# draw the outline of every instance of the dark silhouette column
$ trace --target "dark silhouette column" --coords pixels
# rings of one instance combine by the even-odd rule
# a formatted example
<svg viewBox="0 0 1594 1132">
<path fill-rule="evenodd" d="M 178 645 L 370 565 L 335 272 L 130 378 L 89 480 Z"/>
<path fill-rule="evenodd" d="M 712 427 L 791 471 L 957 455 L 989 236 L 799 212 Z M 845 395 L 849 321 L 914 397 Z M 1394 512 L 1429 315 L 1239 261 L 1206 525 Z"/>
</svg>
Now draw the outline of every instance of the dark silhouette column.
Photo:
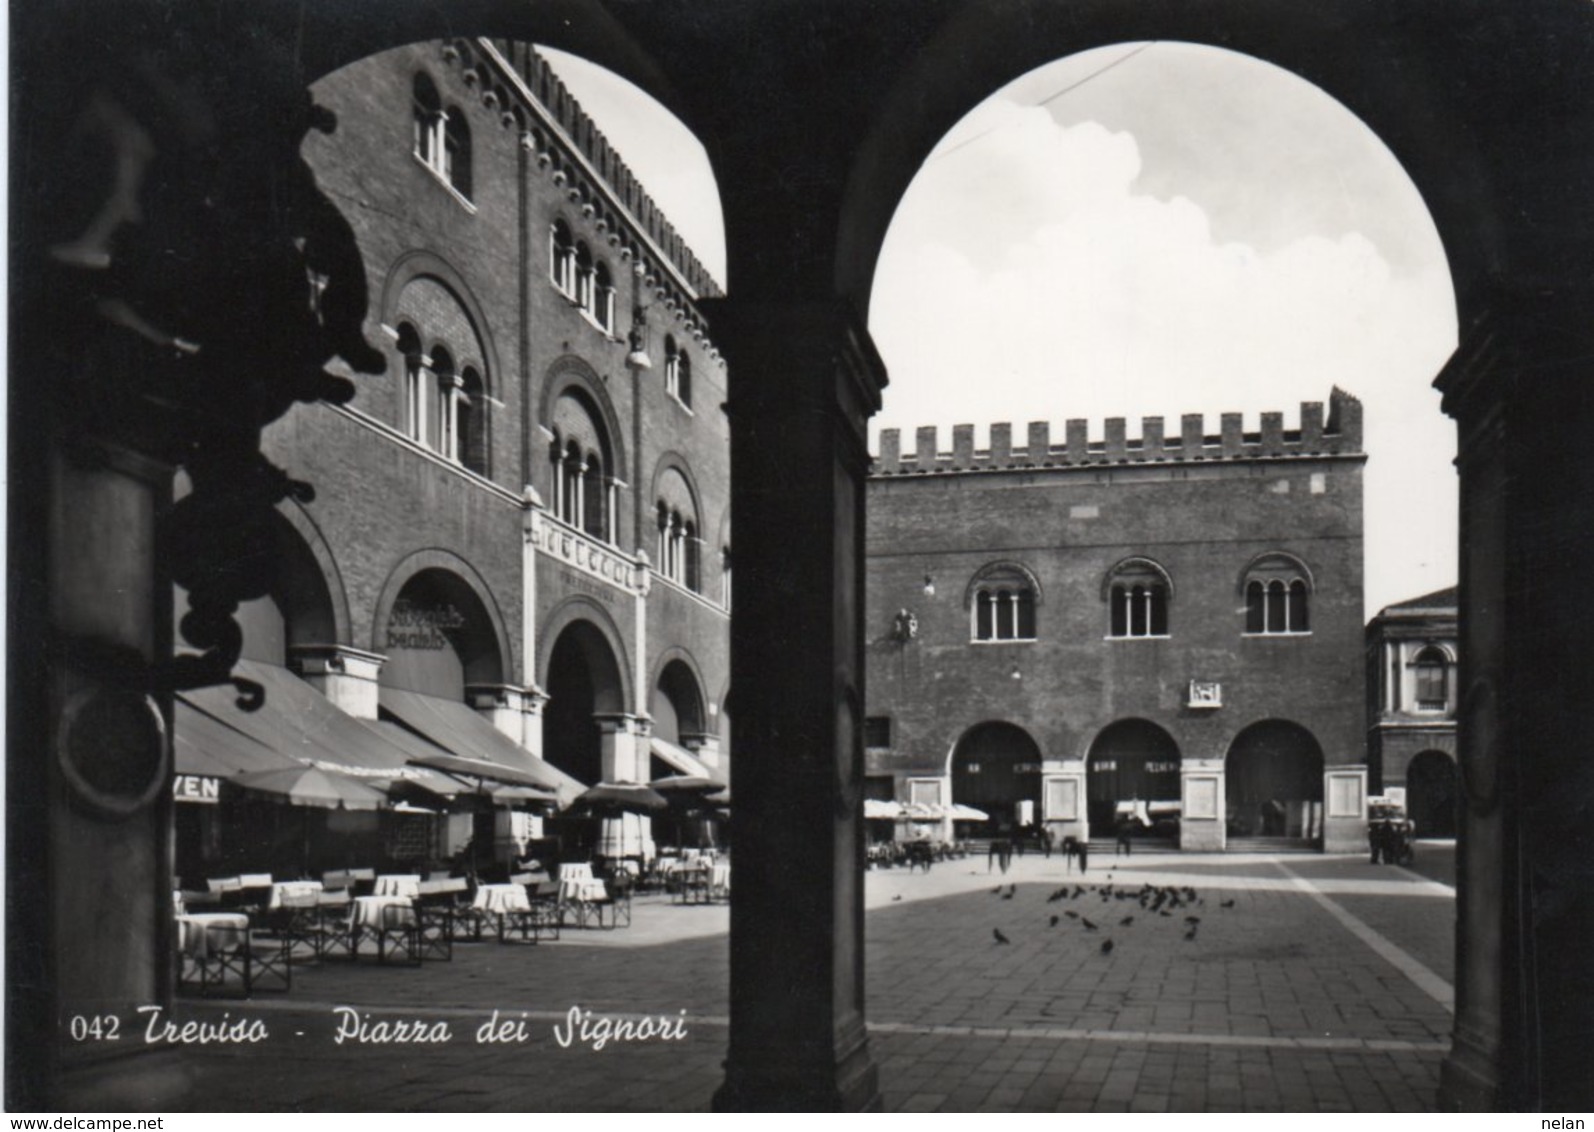
<svg viewBox="0 0 1594 1132">
<path fill-rule="evenodd" d="M 1594 416 L 1587 378 L 1594 340 L 1587 315 L 1589 295 L 1501 294 L 1470 332 L 1437 383 L 1459 425 L 1462 529 L 1459 749 L 1464 797 L 1458 843 L 1456 1014 L 1453 1047 L 1441 1070 L 1441 1103 L 1445 1108 L 1580 1111 L 1594 1107 L 1594 1079 L 1588 1072 L 1589 1019 L 1594 1016 L 1594 982 L 1586 954 L 1594 928 L 1594 760 L 1590 758 L 1588 658 L 1594 623 L 1590 560 L 1594 539 L 1594 469 L 1588 450 Z"/>
<path fill-rule="evenodd" d="M 731 924 L 731 1026 L 726 1079 L 714 1102 L 719 1110 L 852 1110 L 878 1107 L 876 1070 L 868 1050 L 863 1011 L 864 977 L 862 795 L 864 481 L 867 469 L 866 420 L 877 408 L 885 374 L 866 332 L 840 303 L 741 304 L 732 299 L 711 307 L 714 335 L 729 360 L 737 583 L 731 635 L 738 757 L 732 763 L 732 792 L 737 808 Z"/>
</svg>

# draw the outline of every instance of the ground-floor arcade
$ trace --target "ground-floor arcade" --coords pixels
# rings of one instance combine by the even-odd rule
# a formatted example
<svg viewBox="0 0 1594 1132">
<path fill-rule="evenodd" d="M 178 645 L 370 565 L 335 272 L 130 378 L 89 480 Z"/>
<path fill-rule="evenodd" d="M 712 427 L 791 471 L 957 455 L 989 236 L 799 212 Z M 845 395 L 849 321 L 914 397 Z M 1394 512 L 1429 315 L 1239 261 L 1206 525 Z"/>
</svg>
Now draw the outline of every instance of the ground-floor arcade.
<svg viewBox="0 0 1594 1132">
<path fill-rule="evenodd" d="M 869 797 L 906 803 L 971 807 L 987 814 L 988 822 L 955 828 L 949 811 L 935 831 L 949 841 L 962 832 L 995 837 L 1042 826 L 1055 840 L 1127 837 L 1158 840 L 1190 851 L 1253 847 L 1258 838 L 1334 851 L 1352 851 L 1365 847 L 1367 768 L 1359 761 L 1330 762 L 1310 728 L 1286 719 L 1260 719 L 1238 728 L 1213 755 L 1192 744 L 1181 748 L 1179 721 L 1131 717 L 1114 720 L 1097 730 L 1082 757 L 1061 757 L 1045 751 L 1029 729 L 1012 721 L 988 720 L 973 724 L 949 742 L 946 761 L 871 771 Z"/>
</svg>

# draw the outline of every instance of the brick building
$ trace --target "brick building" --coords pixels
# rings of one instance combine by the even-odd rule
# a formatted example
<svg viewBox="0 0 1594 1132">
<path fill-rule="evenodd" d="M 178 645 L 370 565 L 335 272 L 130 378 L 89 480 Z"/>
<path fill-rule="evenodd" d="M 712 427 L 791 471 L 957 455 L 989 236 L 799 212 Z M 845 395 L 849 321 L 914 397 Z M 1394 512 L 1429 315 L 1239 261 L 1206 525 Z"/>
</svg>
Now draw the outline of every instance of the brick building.
<svg viewBox="0 0 1594 1132">
<path fill-rule="evenodd" d="M 434 779 L 404 767 L 440 752 L 515 768 L 568 798 L 585 783 L 648 780 L 674 771 L 728 778 L 729 466 L 725 368 L 696 303 L 720 290 L 541 56 L 526 45 L 486 39 L 429 43 L 382 52 L 316 82 L 313 98 L 338 116 L 336 131 L 307 139 L 303 156 L 354 229 L 372 295 L 365 333 L 388 354 L 385 374 L 357 378 L 350 403 L 299 405 L 266 431 L 262 449 L 290 474 L 316 484 L 314 501 L 281 504 L 273 592 L 242 610 L 247 668 L 268 691 L 262 711 L 240 712 L 229 687 L 186 693 L 178 703 L 179 767 L 224 778 L 259 767 L 263 747 L 357 776 L 389 772 Z M 382 813 L 340 813 L 315 829 L 321 859 L 351 857 L 359 863 L 445 856 L 483 828 L 482 819 Z M 227 847 L 215 811 L 179 806 L 179 873 L 203 868 Z M 500 809 L 491 830 L 501 860 L 529 827 Z M 294 719 L 328 717 L 337 741 L 319 741 Z M 224 749 L 218 722 L 257 741 L 244 751 Z M 632 819 L 624 833 L 627 852 L 647 841 L 647 826 Z"/>
<path fill-rule="evenodd" d="M 1461 793 L 1457 763 L 1458 603 L 1456 586 L 1384 607 L 1366 626 L 1366 646 L 1368 762 L 1371 790 L 1403 800 L 1420 837 L 1452 837 L 1456 834 Z"/>
<path fill-rule="evenodd" d="M 1366 782 L 1361 631 L 1363 590 L 1361 404 L 1336 388 L 1328 405 L 1303 403 L 1299 431 L 1285 431 L 1281 412 L 1263 413 L 1260 433 L 1244 433 L 1240 414 L 1223 414 L 1219 435 L 1208 435 L 1201 414 L 1183 416 L 1177 436 L 1166 436 L 1162 418 L 1145 418 L 1140 439 L 1127 437 L 1123 419 L 1107 420 L 1104 439 L 1089 439 L 1086 421 L 1068 421 L 1064 443 L 1053 443 L 1047 424 L 1032 424 L 1021 448 L 1005 423 L 992 426 L 989 450 L 975 450 L 972 426 L 955 427 L 951 452 L 941 451 L 935 429 L 920 429 L 912 452 L 903 452 L 897 431 L 883 430 L 867 488 L 868 718 L 866 740 L 870 795 L 908 801 L 969 804 L 990 814 L 993 828 L 1043 820 L 1056 836 L 1101 836 L 1126 813 L 1136 813 L 1187 848 L 1222 848 L 1236 838 L 1268 835 L 1354 849 L 1362 843 Z"/>
</svg>

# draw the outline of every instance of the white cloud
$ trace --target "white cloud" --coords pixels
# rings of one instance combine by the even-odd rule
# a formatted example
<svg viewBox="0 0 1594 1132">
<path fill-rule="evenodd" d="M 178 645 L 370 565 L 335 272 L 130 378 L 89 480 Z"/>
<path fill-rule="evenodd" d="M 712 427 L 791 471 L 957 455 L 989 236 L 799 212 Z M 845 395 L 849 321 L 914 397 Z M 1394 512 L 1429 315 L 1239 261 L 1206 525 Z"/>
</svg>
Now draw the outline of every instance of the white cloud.
<svg viewBox="0 0 1594 1132">
<path fill-rule="evenodd" d="M 928 424 L 1013 422 L 1018 437 L 1029 419 L 1091 418 L 1094 437 L 1106 416 L 1127 416 L 1134 436 L 1141 416 L 1204 412 L 1214 432 L 1220 411 L 1242 411 L 1253 428 L 1261 411 L 1282 410 L 1293 423 L 1302 400 L 1324 400 L 1335 383 L 1363 397 L 1368 417 L 1369 602 L 1379 605 L 1421 592 L 1427 579 L 1395 570 L 1386 580 L 1384 565 L 1421 558 L 1440 574 L 1429 589 L 1454 581 L 1454 486 L 1444 478 L 1452 438 L 1428 385 L 1454 344 L 1454 317 L 1443 263 L 1415 273 L 1394 271 L 1366 236 L 1303 234 L 1263 251 L 1241 242 L 1216 242 L 1204 207 L 1187 198 L 1160 199 L 1134 191 L 1142 162 L 1133 136 L 1089 123 L 1063 128 L 1044 111 L 993 100 L 951 134 L 915 181 L 892 226 L 877 273 L 870 322 L 893 381 L 878 426 L 909 429 Z M 1406 531 L 1414 484 L 1431 494 L 1420 521 L 1438 524 L 1432 532 Z"/>
</svg>

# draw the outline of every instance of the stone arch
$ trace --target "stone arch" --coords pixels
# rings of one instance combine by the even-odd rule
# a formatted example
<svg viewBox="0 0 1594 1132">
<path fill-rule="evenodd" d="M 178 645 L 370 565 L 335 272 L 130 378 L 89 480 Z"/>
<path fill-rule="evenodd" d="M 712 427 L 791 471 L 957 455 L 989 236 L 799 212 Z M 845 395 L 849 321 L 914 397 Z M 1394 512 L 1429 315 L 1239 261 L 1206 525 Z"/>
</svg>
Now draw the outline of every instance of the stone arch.
<svg viewBox="0 0 1594 1132">
<path fill-rule="evenodd" d="M 965 730 L 948 752 L 947 772 L 951 785 L 951 801 L 970 805 L 988 813 L 992 833 L 1013 828 L 1020 822 L 1020 801 L 1032 801 L 1032 821 L 1039 819 L 1041 809 L 1042 755 L 1038 744 L 1025 728 L 1007 721 L 984 721 Z"/>
<path fill-rule="evenodd" d="M 1248 582 L 1258 573 L 1275 571 L 1296 572 L 1305 582 L 1309 592 L 1315 592 L 1317 587 L 1311 569 L 1300 556 L 1286 551 L 1267 551 L 1252 557 L 1236 577 L 1235 592 L 1243 597 Z"/>
<path fill-rule="evenodd" d="M 636 701 L 630 682 L 630 666 L 624 637 L 607 609 L 595 600 L 583 595 L 572 595 L 556 605 L 544 620 L 537 636 L 540 642 L 537 669 L 541 686 L 547 687 L 553 650 L 558 639 L 569 626 L 577 622 L 586 622 L 599 634 L 616 660 L 618 671 L 614 694 L 604 696 L 598 710 L 617 713 L 628 711 Z"/>
<path fill-rule="evenodd" d="M 1172 601 L 1175 595 L 1174 585 L 1169 571 L 1158 562 L 1148 557 L 1135 555 L 1126 557 L 1115 563 L 1103 573 L 1100 583 L 1100 594 L 1103 601 L 1110 600 L 1113 582 L 1124 574 L 1145 573 L 1157 578 L 1166 589 L 1168 601 Z"/>
<path fill-rule="evenodd" d="M 671 742 L 684 745 L 690 737 L 706 735 L 711 729 L 707 709 L 707 694 L 701 671 L 694 659 L 684 648 L 674 647 L 660 657 L 650 684 L 649 714 L 654 718 L 654 734 Z"/>
<path fill-rule="evenodd" d="M 1460 776 L 1454 755 L 1446 751 L 1431 748 L 1419 752 L 1408 762 L 1405 775 L 1407 813 L 1419 837 L 1455 837 L 1457 832 L 1461 799 Z"/>
<path fill-rule="evenodd" d="M 603 382 L 587 362 L 575 355 L 565 355 L 555 360 L 547 370 L 538 407 L 538 420 L 547 425 L 551 423 L 558 400 L 568 392 L 577 391 L 579 400 L 586 402 L 597 415 L 596 422 L 606 435 L 614 476 L 629 482 L 630 476 L 624 436 L 619 417 Z"/>
<path fill-rule="evenodd" d="M 370 635 L 364 647 L 376 653 L 386 653 L 386 630 L 390 624 L 394 604 L 410 581 L 426 571 L 452 578 L 460 589 L 469 593 L 485 619 L 485 628 L 491 632 L 492 656 L 479 659 L 467 677 L 469 683 L 494 684 L 508 683 L 514 669 L 507 624 L 500 604 L 479 571 L 464 558 L 446 549 L 430 548 L 413 552 L 398 562 L 388 574 L 373 611 Z"/>
<path fill-rule="evenodd" d="M 986 563 L 974 571 L 966 585 L 963 597 L 963 607 L 966 611 L 971 607 L 980 584 L 994 576 L 1004 573 L 1011 573 L 1020 576 L 1030 589 L 1036 607 L 1044 603 L 1044 592 L 1036 574 L 1031 568 L 1020 562 L 1005 559 Z"/>
<path fill-rule="evenodd" d="M 600 717 L 623 714 L 629 701 L 625 695 L 623 653 L 616 650 L 614 641 L 584 609 L 567 604 L 562 628 L 549 634 L 548 665 L 542 685 L 549 697 L 544 709 L 544 757 L 556 767 L 589 784 L 604 779 L 604 740 Z"/>
<path fill-rule="evenodd" d="M 328 603 L 332 635 L 327 640 L 295 642 L 309 644 L 353 644 L 353 628 L 345 585 L 335 557 L 318 523 L 305 506 L 295 501 L 286 501 L 278 505 L 278 513 L 284 523 L 292 529 L 314 560 L 325 588 Z"/>
<path fill-rule="evenodd" d="M 459 344 L 454 344 L 456 359 L 461 365 L 476 361 L 484 371 L 483 380 L 488 397 L 494 396 L 501 370 L 497 349 L 481 304 L 461 273 L 442 257 L 429 250 L 410 250 L 395 258 L 388 269 L 376 308 L 384 325 L 396 327 L 400 320 L 399 301 L 408 285 L 415 280 L 429 278 L 447 290 L 455 301 L 459 303 L 474 334 L 475 344 L 482 355 L 478 358 L 471 357 Z"/>
<path fill-rule="evenodd" d="M 667 450 L 656 459 L 650 485 L 649 501 L 658 501 L 671 471 L 678 473 L 684 484 L 690 500 L 692 513 L 701 525 L 703 520 L 702 496 L 688 461 L 684 455 L 674 450 Z"/>
<path fill-rule="evenodd" d="M 1113 828 L 1119 818 L 1118 807 L 1123 803 L 1178 802 L 1181 795 L 1179 745 L 1163 726 L 1142 718 L 1125 718 L 1106 725 L 1092 740 L 1086 759 L 1089 828 L 1105 833 Z M 1150 822 L 1149 811 L 1137 815 Z"/>
<path fill-rule="evenodd" d="M 1225 757 L 1227 816 L 1231 836 L 1313 837 L 1313 828 L 1319 828 L 1323 788 L 1324 756 L 1321 746 L 1310 730 L 1293 721 L 1275 718 L 1258 720 L 1241 729 L 1229 743 Z"/>
</svg>

